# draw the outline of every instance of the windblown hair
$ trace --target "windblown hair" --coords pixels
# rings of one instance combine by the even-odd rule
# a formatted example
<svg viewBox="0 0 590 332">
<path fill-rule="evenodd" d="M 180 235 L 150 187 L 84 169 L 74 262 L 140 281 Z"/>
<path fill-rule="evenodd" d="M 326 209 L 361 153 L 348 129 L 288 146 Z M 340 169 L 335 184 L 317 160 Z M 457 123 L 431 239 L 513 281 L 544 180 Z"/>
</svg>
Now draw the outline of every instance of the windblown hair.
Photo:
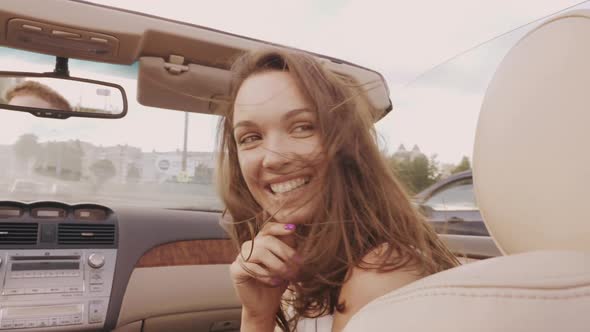
<svg viewBox="0 0 590 332">
<path fill-rule="evenodd" d="M 424 276 L 457 266 L 458 261 L 412 205 L 407 194 L 378 148 L 374 123 L 377 110 L 368 102 L 364 85 L 357 84 L 351 79 L 329 70 L 313 57 L 304 53 L 279 49 L 245 53 L 232 66 L 231 100 L 219 124 L 218 188 L 226 209 L 225 214 L 230 220 L 226 224 L 226 229 L 238 245 L 253 238 L 267 219 L 268 212 L 263 211 L 249 191 L 238 162 L 238 149 L 233 134 L 234 100 L 243 82 L 252 75 L 268 71 L 284 71 L 289 73 L 317 113 L 322 149 L 322 159 L 327 165 L 327 172 L 320 180 L 322 189 L 317 198 L 319 202 L 309 223 L 297 229 L 297 250 L 304 262 L 297 281 L 291 284 L 292 296 L 283 298 L 283 303 L 277 315 L 277 323 L 285 331 L 293 330 L 299 317 L 316 317 L 344 310 L 345 303 L 338 303 L 340 289 L 351 267 L 358 267 L 383 271 L 410 268 Z M 379 264 L 369 264 L 362 259 L 379 248 Z M 294 314 L 287 315 L 287 305 Z"/>
<path fill-rule="evenodd" d="M 26 95 L 34 95 L 52 105 L 55 109 L 60 110 L 72 111 L 71 107 L 67 100 L 53 89 L 45 85 L 38 82 L 32 81 L 27 81 L 15 86 L 6 92 L 6 96 L 5 98 L 8 103 L 10 100 L 17 96 Z"/>
</svg>

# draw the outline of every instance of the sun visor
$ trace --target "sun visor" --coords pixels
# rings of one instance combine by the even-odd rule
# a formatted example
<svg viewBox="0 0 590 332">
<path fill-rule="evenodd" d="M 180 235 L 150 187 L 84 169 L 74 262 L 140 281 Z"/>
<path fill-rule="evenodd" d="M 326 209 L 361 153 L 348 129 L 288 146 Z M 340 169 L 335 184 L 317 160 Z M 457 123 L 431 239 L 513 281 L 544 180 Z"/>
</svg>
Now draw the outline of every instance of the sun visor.
<svg viewBox="0 0 590 332">
<path fill-rule="evenodd" d="M 392 110 L 392 105 L 389 96 L 389 90 L 386 82 L 383 77 L 377 72 L 364 68 L 344 63 L 339 63 L 332 60 L 324 59 L 319 58 L 321 63 L 328 69 L 339 75 L 344 75 L 354 80 L 355 84 L 359 86 L 366 94 L 369 101 L 378 113 L 376 116 L 376 120 L 380 119 Z"/>
<path fill-rule="evenodd" d="M 138 87 L 138 100 L 142 105 L 176 110 L 209 114 L 217 114 L 216 110 L 220 103 L 227 102 L 224 97 L 228 95 L 231 77 L 230 71 L 222 69 L 194 64 L 183 65 L 183 58 L 173 56 L 167 61 L 159 57 L 141 57 L 139 62 Z M 328 69 L 339 75 L 344 76 L 365 91 L 370 102 L 377 112 L 376 119 L 380 119 L 392 109 L 387 83 L 379 73 L 360 67 L 323 58 L 319 58 L 320 62 Z"/>
<path fill-rule="evenodd" d="M 227 96 L 230 83 L 230 72 L 222 69 L 194 64 L 183 65 L 179 59 L 171 58 L 167 63 L 162 57 L 140 57 L 139 65 L 137 99 L 139 103 L 145 106 L 208 114 L 215 114 L 218 104 L 216 100 L 223 102 L 225 96 Z"/>
</svg>

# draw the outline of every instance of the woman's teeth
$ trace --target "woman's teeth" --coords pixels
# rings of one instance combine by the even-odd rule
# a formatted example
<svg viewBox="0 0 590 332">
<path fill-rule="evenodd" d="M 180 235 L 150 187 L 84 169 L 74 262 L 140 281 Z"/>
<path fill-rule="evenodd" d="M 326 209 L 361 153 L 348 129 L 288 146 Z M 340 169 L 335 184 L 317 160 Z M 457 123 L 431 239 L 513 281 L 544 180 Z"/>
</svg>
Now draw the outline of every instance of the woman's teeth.
<svg viewBox="0 0 590 332">
<path fill-rule="evenodd" d="M 300 187 L 304 185 L 309 181 L 304 178 L 300 178 L 296 179 L 283 182 L 269 185 L 273 193 L 283 193 L 291 191 Z"/>
</svg>

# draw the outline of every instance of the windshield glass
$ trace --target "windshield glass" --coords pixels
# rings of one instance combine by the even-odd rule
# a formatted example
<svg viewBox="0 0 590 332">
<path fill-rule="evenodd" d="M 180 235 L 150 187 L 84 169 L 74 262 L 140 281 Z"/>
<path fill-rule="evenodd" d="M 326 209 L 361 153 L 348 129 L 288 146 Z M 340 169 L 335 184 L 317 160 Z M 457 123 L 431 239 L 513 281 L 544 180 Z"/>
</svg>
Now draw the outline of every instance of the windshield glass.
<svg viewBox="0 0 590 332">
<path fill-rule="evenodd" d="M 214 186 L 216 128 L 219 117 L 143 106 L 136 101 L 138 65 L 126 66 L 70 60 L 70 75 L 120 84 L 127 93 L 129 109 L 125 118 L 114 120 L 75 118 L 61 120 L 38 118 L 26 113 L 4 111 L 0 113 L 3 129 L 0 133 L 0 161 L 4 168 L 0 175 L 0 198 L 25 200 L 54 200 L 171 208 L 218 210 L 222 208 Z M 393 47 L 382 40 L 375 44 L 367 44 L 370 40 L 350 31 L 351 40 L 335 39 L 330 50 L 318 35 L 311 39 L 290 29 L 282 34 L 267 35 L 250 30 L 257 26 L 263 31 L 277 31 L 257 25 L 246 25 L 243 20 L 221 20 L 214 24 L 199 16 L 190 18 L 168 10 L 134 8 L 138 2 L 115 1 L 111 4 L 129 9 L 220 29 L 349 60 L 381 72 L 389 83 L 394 110 L 377 124 L 380 144 L 391 165 L 413 195 L 453 173 L 470 169 L 474 134 L 480 105 L 488 83 L 504 55 L 522 36 L 541 22 L 535 22 L 506 34 L 425 71 L 433 62 L 426 49 L 403 44 L 407 38 L 398 36 L 403 47 Z M 0 70 L 39 72 L 53 71 L 56 59 L 51 56 L 4 48 L 0 48 Z M 360 2 L 351 1 L 352 5 L 321 8 L 305 2 L 315 10 L 313 28 L 325 23 L 321 17 L 343 28 L 346 24 L 336 22 L 335 15 L 347 17 L 360 10 Z M 505 18 L 513 27 L 569 5 L 571 1 L 557 1 L 538 10 L 529 10 L 517 18 Z M 462 45 L 463 50 L 475 43 L 453 44 L 455 48 L 441 47 L 448 52 Z M 411 38 L 414 42 L 426 32 L 417 31 Z M 437 42 L 425 37 L 426 42 L 432 42 L 431 48 L 436 50 Z M 379 8 L 371 7 L 371 13 L 381 16 Z M 293 16 L 306 14 L 305 10 L 298 10 Z M 0 87 L 0 93 L 3 97 L 7 87 Z M 495 35 L 503 30 L 496 25 Z M 491 30 L 477 37 L 488 36 Z M 584 4 L 574 9 L 590 7 Z M 208 17 L 216 17 L 213 10 Z M 395 32 L 389 40 L 397 38 Z M 362 47 L 354 47 L 357 41 Z"/>
<path fill-rule="evenodd" d="M 0 120 L 4 125 L 0 135 L 0 158 L 4 171 L 0 173 L 1 195 L 8 199 L 33 200 L 62 200 L 68 202 L 98 202 L 108 204 L 139 205 L 143 206 L 213 210 L 222 209 L 213 184 L 215 129 L 218 120 L 216 116 L 167 110 L 143 106 L 135 100 L 136 90 L 137 65 L 129 66 L 102 64 L 76 60 L 69 60 L 70 76 L 89 78 L 120 84 L 126 90 L 130 110 L 125 118 L 114 120 L 106 120 L 74 117 L 64 120 L 38 118 L 26 113 L 16 112 L 0 112 Z M 3 48 L 0 51 L 0 68 L 4 70 L 15 70 L 34 72 L 44 72 L 53 71 L 56 57 Z M 184 154 L 185 124 L 187 148 Z M 4 96 L 6 87 L 0 87 L 0 94 Z"/>
</svg>

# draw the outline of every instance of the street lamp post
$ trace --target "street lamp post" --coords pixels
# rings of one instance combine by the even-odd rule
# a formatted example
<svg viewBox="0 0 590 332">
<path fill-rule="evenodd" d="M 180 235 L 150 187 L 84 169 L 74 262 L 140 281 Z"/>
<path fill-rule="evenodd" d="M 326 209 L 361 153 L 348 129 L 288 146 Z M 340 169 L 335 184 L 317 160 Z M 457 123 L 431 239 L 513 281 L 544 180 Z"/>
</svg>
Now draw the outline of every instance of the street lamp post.
<svg viewBox="0 0 590 332">
<path fill-rule="evenodd" d="M 185 112 L 184 127 L 184 142 L 183 146 L 182 165 L 182 172 L 186 172 L 187 162 L 187 142 L 188 130 L 189 116 L 189 112 Z"/>
</svg>

